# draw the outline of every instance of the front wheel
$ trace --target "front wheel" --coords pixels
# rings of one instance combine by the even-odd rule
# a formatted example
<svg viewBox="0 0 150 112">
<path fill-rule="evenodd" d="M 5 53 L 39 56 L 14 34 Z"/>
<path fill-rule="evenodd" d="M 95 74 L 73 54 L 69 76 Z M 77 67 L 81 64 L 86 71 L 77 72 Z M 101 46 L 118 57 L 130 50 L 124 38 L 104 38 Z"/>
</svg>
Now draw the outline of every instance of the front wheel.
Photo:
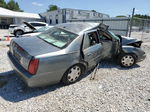
<svg viewBox="0 0 150 112">
<path fill-rule="evenodd" d="M 24 32 L 22 30 L 19 30 L 15 31 L 14 35 L 17 37 L 21 35 L 23 35 Z"/>
<path fill-rule="evenodd" d="M 75 65 L 69 68 L 65 73 L 62 79 L 62 81 L 63 83 L 69 85 L 67 84 L 71 84 L 77 81 L 81 75 L 83 70 L 82 67 L 83 66 L 81 66 L 77 64 L 78 65 Z"/>
<path fill-rule="evenodd" d="M 133 54 L 128 54 L 124 53 L 124 54 L 119 55 L 118 62 L 120 66 L 128 68 L 133 66 L 136 62 L 136 56 Z"/>
</svg>

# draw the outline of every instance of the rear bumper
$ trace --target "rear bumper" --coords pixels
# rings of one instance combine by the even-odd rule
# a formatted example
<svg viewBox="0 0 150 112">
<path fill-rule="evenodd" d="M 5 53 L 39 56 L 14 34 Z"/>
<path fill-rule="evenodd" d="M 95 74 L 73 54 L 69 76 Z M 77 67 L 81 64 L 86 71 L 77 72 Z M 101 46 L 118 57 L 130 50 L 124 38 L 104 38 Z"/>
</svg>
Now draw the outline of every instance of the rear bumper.
<svg viewBox="0 0 150 112">
<path fill-rule="evenodd" d="M 22 67 L 14 58 L 12 54 L 9 52 L 7 53 L 9 61 L 12 67 L 15 71 L 17 74 L 17 76 L 18 74 L 20 78 L 21 77 L 26 84 L 30 87 L 34 86 L 30 84 L 30 79 L 32 76 L 29 72 Z"/>
<path fill-rule="evenodd" d="M 9 61 L 12 67 L 16 72 L 19 77 L 22 77 L 20 78 L 24 80 L 23 81 L 28 85 L 26 86 L 33 87 L 40 87 L 54 84 L 59 83 L 61 79 L 62 75 L 61 76 L 62 72 L 60 69 L 60 71 L 45 73 L 33 75 L 31 74 L 25 69 L 14 59 L 13 55 L 9 52 L 7 53 Z"/>
</svg>

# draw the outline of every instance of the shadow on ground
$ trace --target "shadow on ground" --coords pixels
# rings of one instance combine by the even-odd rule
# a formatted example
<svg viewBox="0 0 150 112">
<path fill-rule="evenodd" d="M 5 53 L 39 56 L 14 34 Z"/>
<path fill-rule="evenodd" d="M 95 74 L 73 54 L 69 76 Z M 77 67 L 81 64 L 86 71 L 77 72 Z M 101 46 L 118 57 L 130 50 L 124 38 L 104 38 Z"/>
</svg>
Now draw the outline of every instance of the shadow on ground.
<svg viewBox="0 0 150 112">
<path fill-rule="evenodd" d="M 106 69 L 115 68 L 121 70 L 126 70 L 138 68 L 141 67 L 137 64 L 136 63 L 133 67 L 127 68 L 125 68 L 120 66 L 116 63 L 116 59 L 108 59 L 110 60 L 105 60 L 100 63 L 99 68 L 100 69 L 101 68 Z"/>
<path fill-rule="evenodd" d="M 25 83 L 17 76 L 16 75 L 14 71 L 10 71 L 8 72 L 0 73 L 0 96 L 4 99 L 11 102 L 16 102 L 23 101 L 27 99 L 31 99 L 30 98 L 39 96 L 43 94 L 47 94 L 46 93 L 54 91 L 62 87 L 64 87 L 64 85 L 60 83 L 58 84 L 54 84 L 56 85 L 40 88 L 31 88 L 27 87 Z M 99 69 L 101 68 L 105 69 L 106 67 L 106 69 L 115 68 L 122 70 L 128 70 L 130 69 L 128 68 L 122 68 L 116 64 L 111 60 L 107 61 L 105 61 L 101 62 L 100 67 L 99 65 Z M 92 71 L 87 72 L 89 73 L 84 74 L 81 78 L 81 79 L 86 77 L 90 74 L 91 74 Z M 131 69 L 139 67 L 138 65 L 133 66 L 135 67 L 129 68 Z"/>
<path fill-rule="evenodd" d="M 7 79 L 7 83 L 6 83 L 2 86 L 0 88 L 0 96 L 4 99 L 11 102 L 17 102 L 32 98 L 33 97 L 34 97 L 51 92 L 55 90 L 61 88 L 59 87 L 63 87 L 63 84 L 57 84 L 52 86 L 40 88 L 31 88 L 27 87 L 25 83 L 13 72 L 12 71 L 8 73 L 10 73 L 11 74 L 3 75 L 7 73 L 8 72 L 3 73 L 0 73 L 0 82 L 2 79 L 3 78 Z"/>
<path fill-rule="evenodd" d="M 13 35 L 7 35 L 3 37 L 9 37 L 7 36 L 12 37 L 16 37 Z"/>
</svg>

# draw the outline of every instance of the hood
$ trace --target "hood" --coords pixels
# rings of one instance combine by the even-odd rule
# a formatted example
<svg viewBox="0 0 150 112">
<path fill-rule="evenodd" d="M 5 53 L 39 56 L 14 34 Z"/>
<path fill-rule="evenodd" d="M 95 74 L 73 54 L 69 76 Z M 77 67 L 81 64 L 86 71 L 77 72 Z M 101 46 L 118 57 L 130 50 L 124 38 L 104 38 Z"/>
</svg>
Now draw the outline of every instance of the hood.
<svg viewBox="0 0 150 112">
<path fill-rule="evenodd" d="M 98 27 L 102 30 L 106 30 L 104 31 L 108 30 L 109 26 L 105 24 L 101 23 L 100 23 Z"/>
<path fill-rule="evenodd" d="M 29 23 L 27 22 L 22 22 L 30 28 L 30 29 L 35 30 L 37 29 Z"/>
<path fill-rule="evenodd" d="M 35 56 L 44 54 L 54 52 L 61 50 L 60 49 L 50 44 L 35 36 L 36 37 L 25 37 L 14 39 L 15 44 L 16 43 L 22 48 L 29 54 L 32 56 Z"/>
<path fill-rule="evenodd" d="M 100 30 L 104 30 L 104 31 L 108 30 L 109 26 L 105 24 L 101 23 L 98 24 L 96 23 L 95 22 L 96 26 L 91 28 L 92 29 L 97 29 L 98 28 Z"/>
<path fill-rule="evenodd" d="M 122 38 L 122 45 L 126 45 L 138 42 L 143 42 L 141 40 L 130 37 L 121 36 Z"/>
</svg>

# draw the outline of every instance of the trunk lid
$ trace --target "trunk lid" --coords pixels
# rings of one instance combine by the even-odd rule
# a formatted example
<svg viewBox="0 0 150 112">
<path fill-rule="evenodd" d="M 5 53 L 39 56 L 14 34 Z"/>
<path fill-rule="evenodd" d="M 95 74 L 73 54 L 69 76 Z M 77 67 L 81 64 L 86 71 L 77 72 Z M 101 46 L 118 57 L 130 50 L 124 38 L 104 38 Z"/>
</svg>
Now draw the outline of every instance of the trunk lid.
<svg viewBox="0 0 150 112">
<path fill-rule="evenodd" d="M 22 65 L 27 71 L 28 69 L 28 68 L 31 58 L 32 60 L 35 56 L 48 53 L 53 52 L 60 50 L 60 49 L 49 44 L 42 40 L 37 37 L 24 37 L 15 39 L 11 42 L 10 49 L 10 50 L 16 61 Z"/>
<path fill-rule="evenodd" d="M 35 56 L 48 53 L 52 52 L 56 52 L 56 51 L 60 50 L 60 49 L 52 45 L 37 37 L 21 37 L 23 38 L 14 39 L 15 44 L 16 43 L 26 51 L 29 55 L 34 56 Z"/>
</svg>

